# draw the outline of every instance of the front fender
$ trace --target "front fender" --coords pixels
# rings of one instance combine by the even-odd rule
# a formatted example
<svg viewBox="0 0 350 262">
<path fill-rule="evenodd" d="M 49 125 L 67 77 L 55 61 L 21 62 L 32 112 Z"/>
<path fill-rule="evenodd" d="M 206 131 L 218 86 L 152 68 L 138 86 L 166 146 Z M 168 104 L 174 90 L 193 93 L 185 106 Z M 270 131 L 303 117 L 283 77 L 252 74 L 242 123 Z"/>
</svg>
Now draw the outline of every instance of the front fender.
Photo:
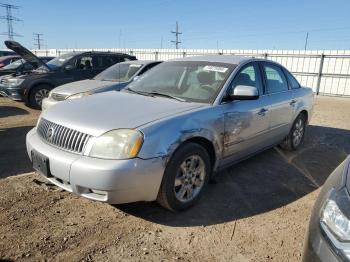
<svg viewBox="0 0 350 262">
<path fill-rule="evenodd" d="M 222 109 L 216 106 L 209 106 L 202 108 L 165 119 L 147 125 L 138 129 L 144 134 L 144 143 L 138 156 L 145 159 L 157 157 L 164 157 L 165 159 L 169 159 L 179 146 L 191 139 L 196 138 L 203 138 L 207 140 L 212 144 L 216 158 L 216 162 L 214 165 L 214 170 L 217 166 L 218 160 L 221 158 L 223 150 L 224 119 Z"/>
</svg>

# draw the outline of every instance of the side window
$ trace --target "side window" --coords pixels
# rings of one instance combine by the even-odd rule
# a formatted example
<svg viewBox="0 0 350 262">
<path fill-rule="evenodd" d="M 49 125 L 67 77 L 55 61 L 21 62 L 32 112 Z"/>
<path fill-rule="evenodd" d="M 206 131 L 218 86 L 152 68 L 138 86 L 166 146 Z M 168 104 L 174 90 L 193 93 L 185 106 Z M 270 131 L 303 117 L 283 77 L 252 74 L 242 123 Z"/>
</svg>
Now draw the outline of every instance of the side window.
<svg viewBox="0 0 350 262">
<path fill-rule="evenodd" d="M 283 73 L 281 68 L 278 66 L 270 64 L 263 64 L 264 73 L 265 75 L 267 88 L 267 92 L 270 94 L 275 93 L 286 91 L 288 90 L 288 86 L 287 81 Z"/>
<path fill-rule="evenodd" d="M 299 83 L 295 78 L 289 71 L 285 70 L 284 69 L 285 75 L 286 75 L 291 88 L 293 89 L 297 89 L 300 88 L 300 84 Z"/>
<path fill-rule="evenodd" d="M 82 56 L 84 57 L 80 57 L 77 62 L 77 69 L 88 70 L 92 69 L 94 66 L 93 64 L 93 60 L 91 56 Z"/>
<path fill-rule="evenodd" d="M 260 95 L 264 94 L 263 93 L 263 90 L 258 70 L 257 66 L 253 64 L 248 64 L 237 74 L 232 83 L 231 88 L 234 88 L 239 85 L 252 86 L 256 87 L 258 90 Z"/>
</svg>

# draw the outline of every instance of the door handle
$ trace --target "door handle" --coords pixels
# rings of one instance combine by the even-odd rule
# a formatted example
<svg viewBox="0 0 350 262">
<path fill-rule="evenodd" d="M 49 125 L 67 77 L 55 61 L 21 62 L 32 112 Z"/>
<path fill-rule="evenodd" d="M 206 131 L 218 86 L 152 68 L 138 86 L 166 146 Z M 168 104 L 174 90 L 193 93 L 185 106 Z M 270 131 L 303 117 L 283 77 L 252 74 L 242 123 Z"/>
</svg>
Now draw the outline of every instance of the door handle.
<svg viewBox="0 0 350 262">
<path fill-rule="evenodd" d="M 269 109 L 263 108 L 256 114 L 263 116 L 265 115 L 265 114 L 268 110 Z"/>
<path fill-rule="evenodd" d="M 291 100 L 289 104 L 292 106 L 294 106 L 295 105 L 297 101 L 293 99 L 294 100 Z"/>
</svg>

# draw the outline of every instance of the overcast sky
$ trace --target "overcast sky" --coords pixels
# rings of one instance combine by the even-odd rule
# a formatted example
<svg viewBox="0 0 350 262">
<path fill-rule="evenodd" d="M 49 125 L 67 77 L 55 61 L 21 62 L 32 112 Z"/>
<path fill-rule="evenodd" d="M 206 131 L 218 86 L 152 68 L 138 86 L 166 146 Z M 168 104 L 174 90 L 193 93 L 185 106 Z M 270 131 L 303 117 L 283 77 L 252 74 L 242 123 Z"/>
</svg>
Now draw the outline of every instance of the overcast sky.
<svg viewBox="0 0 350 262">
<path fill-rule="evenodd" d="M 308 49 L 350 49 L 350 0 L 293 0 L 251 0 L 247 1 L 223 0 L 142 0 L 101 0 L 97 1 L 71 0 L 48 1 L 36 0 L 9 0 L 6 2 L 21 6 L 20 10 L 14 10 L 13 15 L 24 20 L 14 24 L 14 31 L 24 36 L 14 38 L 30 48 L 34 48 L 33 32 L 43 33 L 44 47 L 51 48 L 112 48 L 116 47 L 135 48 L 173 48 L 171 41 L 175 37 L 169 32 L 175 29 L 175 22 L 179 20 L 181 48 L 216 48 L 249 49 L 304 49 L 306 33 L 309 32 Z M 3 20 L 0 25 L 3 32 L 7 31 L 7 23 Z M 0 15 L 5 15 L 5 9 L 1 8 Z M 0 36 L 2 40 L 6 40 L 7 36 Z"/>
</svg>

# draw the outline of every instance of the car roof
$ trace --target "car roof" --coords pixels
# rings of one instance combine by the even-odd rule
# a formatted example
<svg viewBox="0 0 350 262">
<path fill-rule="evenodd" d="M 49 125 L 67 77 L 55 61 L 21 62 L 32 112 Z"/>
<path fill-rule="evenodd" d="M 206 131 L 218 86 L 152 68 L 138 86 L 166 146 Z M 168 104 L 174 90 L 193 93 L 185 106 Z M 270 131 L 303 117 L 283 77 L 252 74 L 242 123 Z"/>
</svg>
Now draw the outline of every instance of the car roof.
<svg viewBox="0 0 350 262">
<path fill-rule="evenodd" d="M 72 55 L 72 56 L 85 54 L 89 54 L 104 55 L 115 55 L 128 56 L 130 57 L 131 55 L 123 53 L 112 52 L 104 51 L 70 51 L 72 52 L 68 52 L 61 55 Z"/>
<path fill-rule="evenodd" d="M 189 57 L 181 58 L 170 60 L 168 61 L 197 61 L 216 62 L 223 63 L 234 64 L 236 65 L 241 63 L 245 61 L 251 60 L 251 57 L 240 56 L 236 55 L 207 55 L 205 56 L 193 56 Z"/>
</svg>

